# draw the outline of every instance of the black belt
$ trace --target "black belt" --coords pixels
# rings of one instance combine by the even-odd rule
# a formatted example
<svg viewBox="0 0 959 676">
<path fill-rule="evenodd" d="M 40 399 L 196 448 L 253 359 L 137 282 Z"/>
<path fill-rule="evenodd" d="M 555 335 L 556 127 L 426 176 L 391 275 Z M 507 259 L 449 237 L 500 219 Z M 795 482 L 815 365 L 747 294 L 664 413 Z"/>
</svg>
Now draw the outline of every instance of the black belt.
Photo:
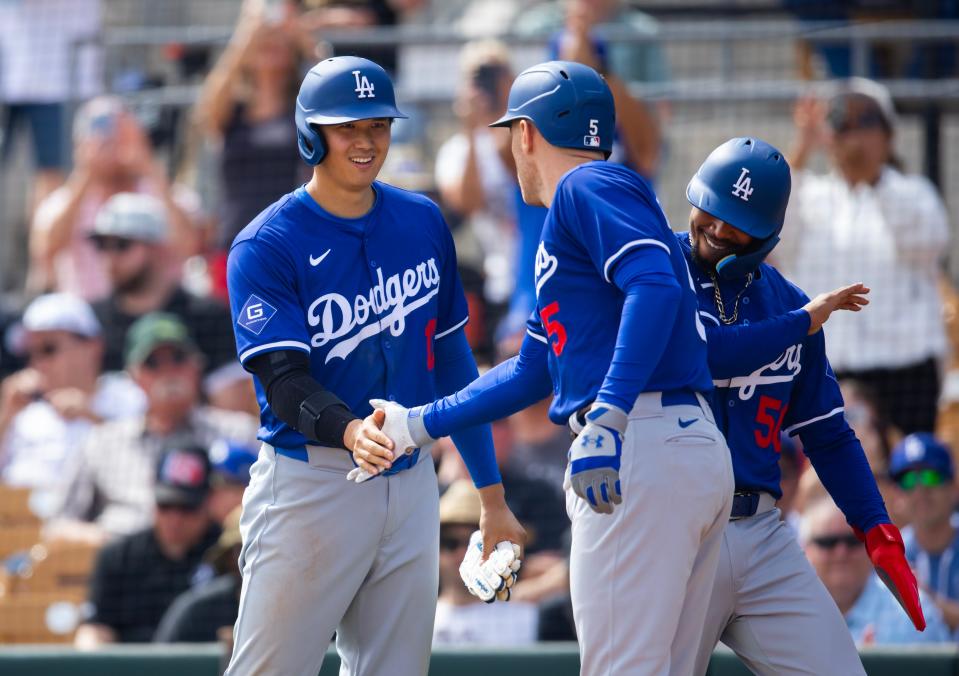
<svg viewBox="0 0 959 676">
<path fill-rule="evenodd" d="M 745 518 L 755 515 L 759 506 L 761 493 L 755 492 L 736 492 L 733 497 L 730 518 Z"/>
</svg>

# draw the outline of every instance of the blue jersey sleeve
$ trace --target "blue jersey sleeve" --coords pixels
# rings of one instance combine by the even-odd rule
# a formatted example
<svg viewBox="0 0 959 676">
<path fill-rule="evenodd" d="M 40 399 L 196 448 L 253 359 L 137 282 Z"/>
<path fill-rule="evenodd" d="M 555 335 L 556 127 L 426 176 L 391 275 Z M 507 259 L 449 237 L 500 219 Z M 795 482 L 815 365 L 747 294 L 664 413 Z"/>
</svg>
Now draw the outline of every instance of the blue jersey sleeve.
<svg viewBox="0 0 959 676">
<path fill-rule="evenodd" d="M 549 396 L 552 391 L 552 380 L 548 369 L 547 348 L 546 342 L 527 334 L 518 355 L 497 365 L 461 390 L 423 407 L 422 416 L 427 430 L 433 438 L 447 436 L 462 428 L 501 419 L 519 411 Z"/>
<path fill-rule="evenodd" d="M 804 449 L 824 486 L 842 511 L 850 524 L 864 531 L 880 523 L 890 523 L 889 517 L 861 444 L 847 423 L 843 414 L 843 403 L 839 387 L 825 354 L 824 332 L 820 331 L 806 339 L 803 344 L 802 370 L 797 377 L 784 422 L 790 435 L 798 434 L 803 443 Z"/>
<path fill-rule="evenodd" d="M 673 272 L 668 255 L 656 247 L 631 250 L 616 268 L 613 281 L 626 294 L 615 347 L 609 369 L 597 396 L 597 400 L 613 404 L 629 413 L 664 353 L 677 314 L 678 302 L 682 292 Z M 650 316 L 656 318 L 655 324 L 649 321 Z"/>
<path fill-rule="evenodd" d="M 438 209 L 434 207 L 442 239 L 442 247 L 445 253 L 441 273 L 441 281 L 438 294 L 438 309 L 437 324 L 435 328 L 435 339 L 439 340 L 453 333 L 468 322 L 468 307 L 457 267 L 457 259 L 453 239 L 449 229 Z"/>
<path fill-rule="evenodd" d="M 629 251 L 637 247 L 651 246 L 661 248 L 669 256 L 670 250 L 661 239 L 665 226 L 665 219 L 651 191 L 641 189 L 645 184 L 634 174 L 627 180 L 617 172 L 598 171 L 587 165 L 566 175 L 559 185 L 552 207 L 558 210 L 558 219 L 574 240 L 582 243 L 599 275 L 608 282 L 612 282 L 615 267 Z"/>
<path fill-rule="evenodd" d="M 473 355 L 463 330 L 458 329 L 436 345 L 436 376 L 438 388 L 441 394 L 450 394 L 474 381 L 479 375 Z M 453 441 L 462 456 L 476 487 L 480 488 L 501 482 L 496 460 L 491 430 L 488 424 L 462 427 L 451 433 Z"/>
<path fill-rule="evenodd" d="M 227 266 L 227 279 L 234 332 L 239 360 L 243 365 L 252 356 L 270 351 L 285 349 L 301 350 L 309 354 L 311 350 L 303 308 L 299 300 L 296 285 L 296 267 L 288 255 L 263 241 L 250 239 L 236 243 L 229 254 Z"/>
<path fill-rule="evenodd" d="M 798 309 L 780 316 L 754 322 L 748 325 L 722 325 L 711 315 L 701 312 L 710 322 L 706 323 L 707 353 L 710 372 L 715 379 L 725 379 L 743 375 L 763 367 L 772 362 L 790 346 L 802 342 L 809 330 L 810 318 L 806 310 Z"/>
</svg>

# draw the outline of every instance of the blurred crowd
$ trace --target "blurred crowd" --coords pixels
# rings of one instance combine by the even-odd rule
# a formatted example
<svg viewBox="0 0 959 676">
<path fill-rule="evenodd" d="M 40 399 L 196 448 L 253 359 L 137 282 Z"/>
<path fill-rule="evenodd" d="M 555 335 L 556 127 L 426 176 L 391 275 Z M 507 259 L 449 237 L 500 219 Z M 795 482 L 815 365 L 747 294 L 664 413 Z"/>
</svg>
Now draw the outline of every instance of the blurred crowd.
<svg viewBox="0 0 959 676">
<path fill-rule="evenodd" d="M 102 30 L 105 3 L 98 0 L 34 0 L 0 3 L 0 98 L 4 111 L 4 151 L 22 134 L 29 138 L 34 171 L 26 204 L 25 280 L 0 308 L 0 489 L 27 490 L 40 541 L 81 544 L 96 552 L 73 640 L 81 647 L 132 641 L 214 641 L 234 623 L 238 604 L 239 505 L 257 453 L 258 408 L 250 376 L 237 364 L 225 286 L 225 258 L 232 239 L 259 211 L 309 177 L 297 154 L 292 108 L 302 73 L 331 51 L 317 33 L 412 23 L 428 0 L 300 1 L 243 0 L 231 39 L 201 66 L 202 90 L 182 127 L 192 163 L 171 172 L 170 150 L 122 96 L 102 92 L 103 56 L 88 42 Z M 904 166 L 896 152 L 898 113 L 889 92 L 874 80 L 835 79 L 794 104 L 793 192 L 784 233 L 772 261 L 811 296 L 859 280 L 873 287 L 867 311 L 831 320 L 827 329 L 828 353 L 846 396 L 845 415 L 861 440 L 924 592 L 929 629 L 919 635 L 875 576 L 867 555 L 791 437 L 783 438 L 783 514 L 861 645 L 953 641 L 959 628 L 959 505 L 954 464 L 955 420 L 938 403 L 953 362 L 956 295 L 943 270 L 952 230 L 942 198 L 931 181 Z M 434 158 L 423 157 L 426 112 L 398 125 L 383 180 L 429 194 L 442 206 L 454 233 L 471 319 L 467 333 L 481 365 L 515 355 L 535 297 L 532 266 L 545 212 L 522 203 L 506 133 L 486 126 L 501 114 L 515 71 L 508 46 L 486 37 L 463 46 L 452 113 L 458 127 L 441 140 Z M 546 400 L 493 426 L 508 502 L 530 535 L 523 572 L 510 603 L 486 605 L 467 594 L 457 569 L 479 517 L 479 499 L 449 439 L 434 448 L 441 494 L 440 595 L 435 631 L 436 644 L 512 644 L 575 639 L 568 597 L 568 525 L 562 486 L 569 432 L 548 422 Z M 614 94 L 618 123 L 613 157 L 655 182 L 668 158 L 669 106 L 637 97 L 629 85 L 666 81 L 670 70 L 658 42 L 604 40 L 603 27 L 653 36 L 658 21 L 618 0 L 573 0 L 566 2 L 508 3 L 509 16 L 468 8 L 463 19 L 542 38 L 542 57 L 579 61 L 604 72 Z M 374 58 L 403 82 L 402 49 L 361 43 L 336 49 Z M 0 615 L 22 568 L 23 556 L 4 550 L 9 557 L 0 591 Z M 843 76 L 841 55 L 823 54 L 826 75 Z M 936 62 L 957 74 L 950 54 Z"/>
</svg>

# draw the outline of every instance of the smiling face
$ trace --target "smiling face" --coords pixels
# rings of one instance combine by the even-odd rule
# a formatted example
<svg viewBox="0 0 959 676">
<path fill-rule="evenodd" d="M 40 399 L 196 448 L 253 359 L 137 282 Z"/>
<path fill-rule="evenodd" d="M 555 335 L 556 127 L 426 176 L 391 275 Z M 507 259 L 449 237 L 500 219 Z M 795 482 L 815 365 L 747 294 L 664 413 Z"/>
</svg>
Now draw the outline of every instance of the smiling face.
<svg viewBox="0 0 959 676">
<path fill-rule="evenodd" d="M 750 235 L 693 206 L 690 217 L 690 242 L 694 259 L 697 264 L 707 272 L 715 272 L 717 264 L 723 259 L 731 255 L 743 253 L 755 240 Z"/>
<path fill-rule="evenodd" d="M 369 188 L 378 174 L 386 158 L 389 149 L 391 132 L 390 120 L 386 118 L 378 118 L 343 123 L 338 125 L 323 125 L 322 131 L 327 147 L 327 153 L 323 160 L 316 168 L 316 172 L 327 182 L 346 192 L 359 192 Z"/>
</svg>

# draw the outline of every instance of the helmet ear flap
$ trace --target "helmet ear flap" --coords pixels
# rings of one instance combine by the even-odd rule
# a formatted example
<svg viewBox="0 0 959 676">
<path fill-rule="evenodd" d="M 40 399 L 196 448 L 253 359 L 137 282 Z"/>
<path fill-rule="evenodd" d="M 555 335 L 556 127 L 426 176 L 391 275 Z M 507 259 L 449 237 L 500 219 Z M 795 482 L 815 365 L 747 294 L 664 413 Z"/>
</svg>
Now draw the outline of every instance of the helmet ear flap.
<svg viewBox="0 0 959 676">
<path fill-rule="evenodd" d="M 325 140 L 321 130 L 315 125 L 310 124 L 309 127 L 311 134 L 306 134 L 298 129 L 297 133 L 298 147 L 301 157 L 308 165 L 315 166 L 321 163 L 325 156 L 327 151 Z"/>
</svg>

